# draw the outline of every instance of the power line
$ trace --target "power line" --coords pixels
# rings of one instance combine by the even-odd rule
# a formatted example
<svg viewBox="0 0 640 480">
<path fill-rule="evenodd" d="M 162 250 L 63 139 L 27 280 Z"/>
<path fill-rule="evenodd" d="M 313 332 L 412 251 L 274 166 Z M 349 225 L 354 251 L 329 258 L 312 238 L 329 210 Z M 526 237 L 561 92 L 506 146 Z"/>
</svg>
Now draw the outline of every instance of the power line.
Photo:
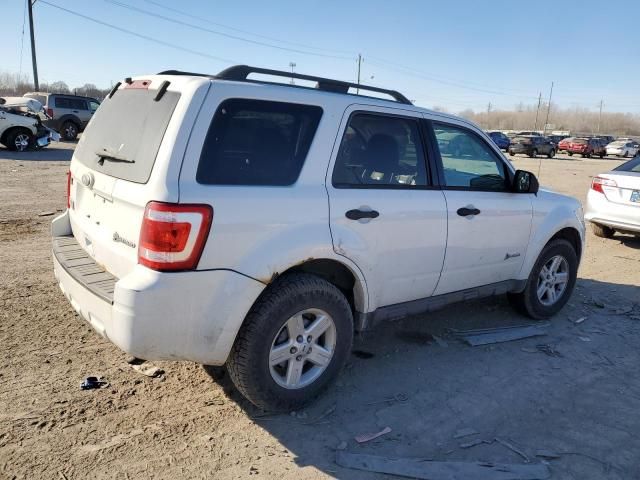
<svg viewBox="0 0 640 480">
<path fill-rule="evenodd" d="M 255 33 L 227 25 L 211 21 L 209 19 L 205 19 L 200 16 L 190 14 L 182 10 L 164 5 L 162 3 L 152 0 L 144 0 L 146 2 L 169 11 L 203 22 L 214 25 L 234 31 L 276 42 L 313 50 L 319 50 L 328 52 L 341 53 L 348 55 L 352 55 L 355 53 L 342 50 L 327 49 L 296 42 L 293 42 Z"/>
<path fill-rule="evenodd" d="M 214 56 L 207 53 L 179 46 L 159 39 L 138 33 L 97 19 L 89 16 L 84 15 L 52 3 L 46 0 L 38 0 L 42 3 L 70 14 L 84 19 L 119 31 L 131 35 L 168 47 L 221 62 L 228 64 L 236 64 L 236 61 Z"/>
<path fill-rule="evenodd" d="M 252 44 L 301 54 L 328 58 L 348 60 L 351 61 L 352 57 L 339 56 L 307 51 L 271 44 L 234 35 L 214 30 L 170 17 L 147 10 L 136 7 L 114 0 L 103 0 L 106 2 L 133 11 L 146 15 L 158 18 L 168 22 L 184 26 L 198 30 L 227 38 Z"/>
</svg>

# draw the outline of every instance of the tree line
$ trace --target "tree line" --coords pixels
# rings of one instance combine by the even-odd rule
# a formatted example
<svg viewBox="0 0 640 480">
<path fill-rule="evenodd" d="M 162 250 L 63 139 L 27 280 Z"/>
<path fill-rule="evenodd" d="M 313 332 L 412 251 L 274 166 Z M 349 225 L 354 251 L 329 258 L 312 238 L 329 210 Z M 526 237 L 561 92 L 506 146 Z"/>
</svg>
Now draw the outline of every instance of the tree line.
<svg viewBox="0 0 640 480">
<path fill-rule="evenodd" d="M 83 96 L 92 97 L 101 100 L 110 92 L 110 88 L 100 88 L 93 84 L 89 83 L 76 87 L 70 87 L 65 81 L 56 81 L 51 83 L 44 82 L 40 82 L 39 89 L 42 92 L 79 95 Z M 0 72 L 0 96 L 21 96 L 25 93 L 35 91 L 34 85 L 24 76 L 14 73 L 4 72 Z"/>
</svg>

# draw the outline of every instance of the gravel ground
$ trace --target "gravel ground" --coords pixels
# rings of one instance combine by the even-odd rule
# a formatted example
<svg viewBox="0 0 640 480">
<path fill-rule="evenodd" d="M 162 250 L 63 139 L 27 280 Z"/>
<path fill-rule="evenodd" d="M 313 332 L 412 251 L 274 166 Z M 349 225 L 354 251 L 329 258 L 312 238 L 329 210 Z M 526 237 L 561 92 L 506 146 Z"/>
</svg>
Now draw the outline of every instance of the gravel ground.
<svg viewBox="0 0 640 480">
<path fill-rule="evenodd" d="M 190 363 L 155 362 L 165 373 L 158 378 L 143 377 L 127 364 L 125 354 L 93 332 L 73 311 L 57 287 L 52 272 L 49 231 L 52 214 L 64 208 L 65 175 L 73 144 L 60 144 L 41 151 L 17 154 L 0 149 L 0 346 L 0 478 L 50 479 L 207 478 L 264 478 L 295 479 L 342 478 L 359 479 L 388 477 L 340 468 L 334 461 L 337 446 L 349 452 L 467 461 L 524 462 L 523 457 L 493 439 L 498 438 L 513 445 L 535 463 L 538 450 L 554 451 L 560 457 L 549 461 L 553 479 L 637 479 L 640 460 L 640 378 L 639 374 L 640 319 L 627 312 L 631 307 L 640 315 L 640 240 L 618 234 L 613 240 L 598 239 L 589 233 L 575 293 L 566 308 L 553 319 L 548 335 L 484 347 L 470 347 L 449 336 L 446 328 L 479 328 L 528 322 L 510 309 L 502 297 L 453 306 L 428 316 L 419 316 L 385 325 L 357 339 L 352 358 L 336 384 L 306 410 L 288 415 L 265 416 L 239 397 L 222 371 Z M 618 165 L 620 161 L 562 157 L 555 160 L 515 157 L 516 166 L 540 173 L 541 183 L 584 200 L 592 176 Z M 78 385 L 88 375 L 102 376 L 110 385 L 99 390 L 81 391 Z M 392 432 L 365 444 L 357 444 L 353 437 L 389 426 Z M 457 431 L 469 427 L 478 433 L 464 438 L 454 438 Z M 475 438 L 489 441 L 469 447 Z M 536 347 L 546 345 L 547 355 Z"/>
</svg>

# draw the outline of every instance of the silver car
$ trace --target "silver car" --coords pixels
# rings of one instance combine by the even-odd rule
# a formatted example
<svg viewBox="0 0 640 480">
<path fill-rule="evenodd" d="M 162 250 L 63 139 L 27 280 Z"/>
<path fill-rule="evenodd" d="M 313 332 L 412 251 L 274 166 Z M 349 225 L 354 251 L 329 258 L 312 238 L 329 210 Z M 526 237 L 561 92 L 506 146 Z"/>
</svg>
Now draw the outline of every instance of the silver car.
<svg viewBox="0 0 640 480">
<path fill-rule="evenodd" d="M 587 196 L 585 220 L 591 221 L 594 235 L 605 238 L 611 238 L 616 231 L 640 236 L 640 157 L 636 157 L 611 171 L 601 174 L 593 178 L 592 184 Z"/>
</svg>

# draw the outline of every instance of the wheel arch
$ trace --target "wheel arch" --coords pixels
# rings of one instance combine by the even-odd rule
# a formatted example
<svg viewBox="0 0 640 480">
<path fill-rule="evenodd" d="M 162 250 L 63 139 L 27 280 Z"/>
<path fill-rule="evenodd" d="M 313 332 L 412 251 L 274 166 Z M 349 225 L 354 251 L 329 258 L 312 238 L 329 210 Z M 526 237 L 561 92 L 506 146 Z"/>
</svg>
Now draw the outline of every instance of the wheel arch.
<svg viewBox="0 0 640 480">
<path fill-rule="evenodd" d="M 0 142 L 4 144 L 5 144 L 7 136 L 12 132 L 16 131 L 17 130 L 24 130 L 28 132 L 33 136 L 36 132 L 30 129 L 29 126 L 23 125 L 16 125 L 8 128 L 0 135 Z"/>
<path fill-rule="evenodd" d="M 573 247 L 579 260 L 581 259 L 582 253 L 582 240 L 579 232 L 576 228 L 572 227 L 565 227 L 557 232 L 546 242 L 545 246 L 550 242 L 557 239 L 563 239 L 568 241 Z"/>
</svg>

